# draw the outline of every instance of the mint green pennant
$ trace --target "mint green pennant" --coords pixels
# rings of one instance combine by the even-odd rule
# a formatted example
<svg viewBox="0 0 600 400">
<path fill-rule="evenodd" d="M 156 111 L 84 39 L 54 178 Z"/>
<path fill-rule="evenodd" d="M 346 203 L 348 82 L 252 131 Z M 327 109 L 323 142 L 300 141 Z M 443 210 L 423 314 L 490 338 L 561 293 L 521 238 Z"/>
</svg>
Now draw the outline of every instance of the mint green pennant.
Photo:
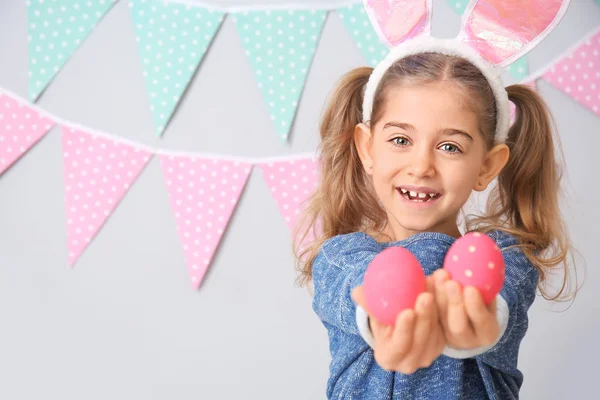
<svg viewBox="0 0 600 400">
<path fill-rule="evenodd" d="M 339 8 L 336 11 L 351 34 L 357 45 L 368 62 L 370 66 L 375 67 L 389 52 L 388 48 L 379 38 L 371 23 L 363 5 L 361 4 L 356 4 L 345 7 Z"/>
<path fill-rule="evenodd" d="M 233 14 L 233 18 L 254 72 L 261 92 L 268 106 L 271 118 L 275 125 L 276 132 L 281 141 L 286 141 L 290 131 L 309 68 L 311 64 L 327 11 L 301 10 L 273 10 L 271 11 L 262 11 L 242 12 Z"/>
<path fill-rule="evenodd" d="M 464 14 L 468 4 L 469 4 L 469 0 L 447 0 L 447 4 L 456 12 L 460 15 Z"/>
<path fill-rule="evenodd" d="M 517 82 L 521 81 L 524 78 L 529 74 L 529 69 L 528 60 L 527 56 L 523 56 L 511 64 L 509 66 L 509 72 L 512 77 L 516 79 Z"/>
<path fill-rule="evenodd" d="M 136 33 L 136 38 L 143 66 L 143 74 L 150 99 L 150 107 L 158 136 L 162 134 L 208 48 L 224 17 L 224 13 L 201 7 L 154 0 L 131 0 L 130 5 Z"/>
<path fill-rule="evenodd" d="M 28 93 L 30 100 L 34 101 L 38 98 L 55 76 L 112 6 L 116 0 L 97 0 L 93 1 L 77 0 L 28 0 L 27 4 L 29 67 L 29 84 Z"/>
</svg>

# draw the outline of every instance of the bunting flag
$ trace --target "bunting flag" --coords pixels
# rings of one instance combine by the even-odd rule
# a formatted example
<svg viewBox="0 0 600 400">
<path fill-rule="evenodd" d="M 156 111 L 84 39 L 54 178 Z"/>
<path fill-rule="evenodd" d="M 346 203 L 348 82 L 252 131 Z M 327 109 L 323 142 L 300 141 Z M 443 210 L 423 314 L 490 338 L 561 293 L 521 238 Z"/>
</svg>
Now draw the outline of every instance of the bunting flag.
<svg viewBox="0 0 600 400">
<path fill-rule="evenodd" d="M 285 142 L 288 137 L 291 128 L 307 74 L 310 67 L 326 15 L 326 11 L 303 10 L 274 10 L 235 13 L 233 18 L 258 82 L 258 86 L 267 104 L 278 137 Z"/>
<path fill-rule="evenodd" d="M 300 158 L 294 158 L 273 162 L 260 163 L 258 165 L 261 170 L 280 211 L 288 227 L 292 230 L 295 228 L 298 217 L 306 201 L 313 193 L 316 187 L 318 175 L 317 169 L 318 165 L 316 158 L 313 155 Z"/>
<path fill-rule="evenodd" d="M 57 73 L 117 0 L 97 0 L 93 1 L 75 0 L 27 0 L 27 8 L 29 55 L 29 98 L 34 101 L 37 99 Z"/>
<path fill-rule="evenodd" d="M 447 0 L 447 4 L 456 12 L 460 15 L 463 15 L 469 2 L 469 0 Z"/>
<path fill-rule="evenodd" d="M 26 103 L 13 98 L 6 94 L 0 92 L 0 176 L 14 163 L 21 157 L 43 137 L 54 126 L 54 122 L 49 118 L 42 115 Z"/>
<path fill-rule="evenodd" d="M 182 96 L 205 54 L 224 17 L 224 13 L 205 8 L 153 0 L 132 0 L 130 4 L 136 34 L 136 38 L 143 65 L 143 74 L 150 99 L 150 107 L 158 137 L 163 133 Z"/>
<path fill-rule="evenodd" d="M 62 135 L 67 232 L 68 262 L 72 266 L 101 228 L 151 158 L 151 152 L 129 144 L 71 127 L 62 125 L 61 129 Z"/>
<path fill-rule="evenodd" d="M 511 64 L 509 65 L 508 69 L 511 76 L 518 82 L 525 78 L 525 77 L 529 75 L 529 64 L 527 56 L 523 56 Z"/>
<path fill-rule="evenodd" d="M 593 111 L 596 115 L 600 115 L 600 29 L 596 29 L 594 33 L 584 40 L 572 51 L 557 62 L 553 64 L 551 68 L 541 76 L 553 85 L 573 98 L 582 105 Z"/>
<path fill-rule="evenodd" d="M 250 163 L 213 158 L 204 158 L 182 155 L 161 155 L 160 159 L 168 190 L 171 205 L 175 215 L 178 234 L 182 243 L 185 261 L 194 288 L 198 288 L 208 268 L 245 185 L 252 167 Z"/>
<path fill-rule="evenodd" d="M 341 7 L 336 10 L 343 22 L 345 26 L 351 34 L 357 45 L 370 66 L 374 67 L 388 54 L 389 50 L 387 46 L 381 42 L 371 23 L 363 5 L 361 4 L 356 4 L 345 7 Z"/>
</svg>

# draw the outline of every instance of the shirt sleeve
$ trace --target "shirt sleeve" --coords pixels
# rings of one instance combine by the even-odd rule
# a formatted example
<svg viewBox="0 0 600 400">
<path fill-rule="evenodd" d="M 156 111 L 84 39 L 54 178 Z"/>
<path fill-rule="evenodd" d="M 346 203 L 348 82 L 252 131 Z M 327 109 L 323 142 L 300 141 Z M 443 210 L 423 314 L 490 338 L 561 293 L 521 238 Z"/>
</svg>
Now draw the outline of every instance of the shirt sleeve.
<svg viewBox="0 0 600 400">
<path fill-rule="evenodd" d="M 497 243 L 501 250 L 505 261 L 505 280 L 504 285 L 499 295 L 504 301 L 508 312 L 506 327 L 496 343 L 489 348 L 479 349 L 478 354 L 474 356 L 478 361 L 503 372 L 516 376 L 520 376 L 517 366 L 519 346 L 526 333 L 528 326 L 528 311 L 535 298 L 539 275 L 537 270 L 527 258 L 520 248 L 516 247 L 517 241 L 511 236 L 501 233 L 498 239 Z"/>
<path fill-rule="evenodd" d="M 351 297 L 351 293 L 354 288 L 362 284 L 367 266 L 378 253 L 378 249 L 362 246 L 356 241 L 356 247 L 351 246 L 352 239 L 348 239 L 349 243 L 345 243 L 342 248 L 334 246 L 332 242 L 324 244 L 314 261 L 312 269 L 314 286 L 313 309 L 322 322 L 336 327 L 348 333 L 359 335 L 359 329 L 356 322 L 356 306 Z"/>
</svg>

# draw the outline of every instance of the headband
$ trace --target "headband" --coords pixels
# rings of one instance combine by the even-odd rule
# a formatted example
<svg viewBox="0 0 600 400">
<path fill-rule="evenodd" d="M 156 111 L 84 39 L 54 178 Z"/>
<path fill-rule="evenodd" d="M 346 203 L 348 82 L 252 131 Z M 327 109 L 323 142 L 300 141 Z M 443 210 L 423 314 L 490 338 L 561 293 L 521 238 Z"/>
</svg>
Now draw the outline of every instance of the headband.
<svg viewBox="0 0 600 400">
<path fill-rule="evenodd" d="M 505 143 L 508 134 L 510 123 L 510 110 L 508 96 L 502 80 L 502 69 L 518 59 L 535 47 L 555 28 L 565 14 L 570 0 L 471 0 L 463 15 L 461 31 L 455 39 L 438 39 L 430 36 L 432 0 L 363 0 L 367 14 L 380 39 L 390 48 L 390 52 L 374 69 L 367 83 L 363 100 L 363 122 L 368 122 L 371 118 L 374 95 L 380 81 L 388 69 L 397 61 L 411 55 L 431 52 L 460 57 L 472 63 L 481 72 L 488 82 L 495 97 L 497 113 L 495 143 Z"/>
</svg>

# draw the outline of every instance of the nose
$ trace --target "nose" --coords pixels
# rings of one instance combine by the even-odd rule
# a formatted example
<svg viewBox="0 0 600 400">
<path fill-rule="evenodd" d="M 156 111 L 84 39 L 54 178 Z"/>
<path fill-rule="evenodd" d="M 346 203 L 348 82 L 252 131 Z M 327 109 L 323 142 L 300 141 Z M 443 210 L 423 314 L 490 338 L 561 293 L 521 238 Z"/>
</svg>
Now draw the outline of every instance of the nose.
<svg viewBox="0 0 600 400">
<path fill-rule="evenodd" d="M 412 155 L 409 166 L 409 175 L 410 175 L 416 178 L 430 178 L 434 176 L 436 171 L 435 167 L 434 156 L 433 151 L 426 149 L 422 149 L 424 150 L 412 152 Z"/>
</svg>

